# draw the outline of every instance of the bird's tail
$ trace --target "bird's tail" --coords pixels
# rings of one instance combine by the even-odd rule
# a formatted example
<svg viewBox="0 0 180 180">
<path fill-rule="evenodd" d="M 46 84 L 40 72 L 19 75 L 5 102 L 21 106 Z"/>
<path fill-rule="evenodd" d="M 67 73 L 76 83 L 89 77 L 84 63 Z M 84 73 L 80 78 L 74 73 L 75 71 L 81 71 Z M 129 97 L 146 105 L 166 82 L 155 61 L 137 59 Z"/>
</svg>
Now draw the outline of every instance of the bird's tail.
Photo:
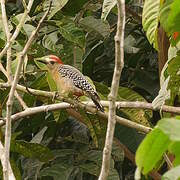
<svg viewBox="0 0 180 180">
<path fill-rule="evenodd" d="M 104 112 L 104 108 L 102 104 L 100 103 L 100 99 L 97 93 L 96 92 L 92 92 L 94 93 L 90 95 L 92 100 L 96 106 L 98 110 L 102 111 L 103 112 Z"/>
</svg>

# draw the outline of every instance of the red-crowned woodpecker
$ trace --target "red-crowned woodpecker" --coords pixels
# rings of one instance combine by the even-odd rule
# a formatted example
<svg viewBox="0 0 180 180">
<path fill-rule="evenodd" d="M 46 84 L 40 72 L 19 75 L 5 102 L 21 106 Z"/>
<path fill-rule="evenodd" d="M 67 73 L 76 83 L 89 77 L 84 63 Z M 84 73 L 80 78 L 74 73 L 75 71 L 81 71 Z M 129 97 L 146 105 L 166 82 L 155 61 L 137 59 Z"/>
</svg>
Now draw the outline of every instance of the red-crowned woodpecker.
<svg viewBox="0 0 180 180">
<path fill-rule="evenodd" d="M 99 96 L 98 95 L 96 91 L 93 87 L 84 76 L 80 71 L 73 67 L 72 66 L 63 64 L 62 60 L 58 57 L 54 55 L 45 56 L 45 57 L 39 61 L 47 65 L 47 68 L 51 74 L 57 86 L 57 88 L 59 92 L 62 96 L 66 96 L 70 94 L 77 96 L 81 96 L 85 94 L 86 95 L 91 98 L 95 105 L 96 105 L 97 109 L 103 112 L 104 112 L 104 107 L 101 105 Z"/>
</svg>

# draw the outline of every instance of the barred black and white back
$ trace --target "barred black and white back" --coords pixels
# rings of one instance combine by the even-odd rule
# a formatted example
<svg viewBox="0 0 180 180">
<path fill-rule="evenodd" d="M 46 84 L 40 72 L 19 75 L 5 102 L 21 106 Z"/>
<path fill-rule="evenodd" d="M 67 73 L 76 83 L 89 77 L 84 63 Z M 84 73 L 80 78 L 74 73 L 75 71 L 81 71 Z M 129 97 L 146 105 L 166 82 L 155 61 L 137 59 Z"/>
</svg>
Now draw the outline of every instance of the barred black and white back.
<svg viewBox="0 0 180 180">
<path fill-rule="evenodd" d="M 100 99 L 97 93 L 90 83 L 87 80 L 81 72 L 75 68 L 71 66 L 67 65 L 59 65 L 59 69 L 58 70 L 62 77 L 64 77 L 68 78 L 72 80 L 74 85 L 78 88 L 82 90 L 91 97 L 92 100 L 95 104 L 97 108 L 103 112 L 104 112 L 104 108 L 100 102 Z"/>
</svg>

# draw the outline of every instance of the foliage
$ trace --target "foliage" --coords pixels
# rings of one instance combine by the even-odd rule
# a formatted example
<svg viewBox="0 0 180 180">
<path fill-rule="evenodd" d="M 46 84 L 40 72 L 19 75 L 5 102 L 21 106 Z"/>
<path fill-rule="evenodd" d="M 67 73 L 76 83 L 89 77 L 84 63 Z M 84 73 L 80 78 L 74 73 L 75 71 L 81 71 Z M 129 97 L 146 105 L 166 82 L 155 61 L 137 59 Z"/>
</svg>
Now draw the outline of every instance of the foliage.
<svg viewBox="0 0 180 180">
<path fill-rule="evenodd" d="M 43 65 L 37 62 L 35 58 L 41 58 L 49 54 L 54 54 L 60 57 L 67 64 L 73 65 L 81 71 L 91 80 L 102 100 L 107 100 L 114 70 L 114 36 L 116 32 L 117 14 L 116 2 L 109 0 L 99 1 L 75 0 L 71 1 L 65 0 L 54 0 L 48 18 L 43 23 L 39 33 L 27 54 L 19 83 L 31 88 L 48 91 L 56 91 L 56 86 L 51 77 Z M 42 113 L 23 118 L 12 123 L 11 164 L 17 179 L 60 179 L 97 179 L 100 170 L 107 123 L 104 119 L 96 115 L 88 113 L 83 109 L 78 108 L 73 111 L 79 114 L 75 117 L 66 109 L 58 111 Z M 142 11 L 141 4 L 131 0 L 127 0 L 126 5 L 131 11 L 126 10 L 126 27 L 124 43 L 125 63 L 118 92 L 117 101 L 140 101 L 144 102 L 151 101 L 158 95 L 159 83 L 157 52 L 151 44 L 158 50 L 157 42 L 159 22 L 167 33 L 171 43 L 168 60 L 161 74 L 161 85 L 163 93 L 170 92 L 168 99 L 162 98 L 160 105 L 165 104 L 174 105 L 175 100 L 179 98 L 180 81 L 179 76 L 179 21 L 179 0 L 158 1 L 146 0 Z M 137 166 L 142 170 L 143 174 L 147 174 L 154 168 L 160 167 L 163 163 L 162 158 L 163 154 L 168 151 L 176 156 L 173 164 L 175 168 L 164 173 L 163 178 L 176 179 L 179 175 L 180 158 L 179 153 L 179 122 L 177 118 L 160 120 L 154 130 L 142 141 L 144 135 L 133 129 L 117 124 L 115 134 L 116 142 L 114 139 L 109 179 L 127 179 L 134 174 L 135 165 L 127 159 L 126 151 L 122 148 L 121 143 L 133 153 L 137 150 L 136 157 Z M 12 74 L 16 71 L 19 53 L 23 48 L 31 33 L 36 27 L 40 19 L 49 5 L 50 0 L 35 0 L 24 25 L 12 46 Z M 130 119 L 130 120 L 149 127 L 156 123 L 159 118 L 156 114 L 149 110 L 137 109 L 124 109 L 117 110 L 117 115 Z M 22 16 L 24 9 L 21 1 L 10 0 L 6 2 L 6 7 L 11 33 L 13 33 Z M 25 93 L 18 91 L 28 107 L 33 107 L 53 103 L 53 100 L 41 96 L 35 97 L 30 92 Z M 6 105 L 9 89 L 0 88 L 0 117 L 6 117 Z M 2 26 L 0 26 L 0 49 L 2 50 L 6 43 L 6 37 Z M 16 98 L 13 107 L 13 114 L 23 110 Z M 0 82 L 6 82 L 5 76 L 0 72 Z M 6 57 L 2 57 L 2 65 L 6 67 Z M 136 17 L 142 15 L 142 25 Z M 1 127 L 0 136 L 2 140 L 4 128 Z M 86 96 L 79 100 L 87 100 Z M 132 15 L 132 10 L 136 16 Z M 157 97 L 157 102 L 161 100 Z"/>
<path fill-rule="evenodd" d="M 160 1 L 156 1 L 146 0 L 143 11 L 144 12 L 143 16 L 144 20 L 143 25 L 146 32 L 147 30 L 147 36 L 150 42 L 150 43 L 157 44 L 157 36 L 158 24 L 160 23 L 166 32 L 170 42 L 170 45 L 168 55 L 168 59 L 161 73 L 161 88 L 159 94 L 153 102 L 154 107 L 160 106 L 160 107 L 164 104 L 177 105 L 179 102 L 179 92 L 180 87 L 179 70 L 180 69 L 179 62 L 179 22 L 175 23 L 180 14 L 179 1 L 175 0 L 170 0 L 162 2 Z M 162 164 L 163 154 L 174 154 L 173 168 L 166 172 L 162 177 L 162 179 L 179 179 L 179 163 L 180 165 L 178 149 L 179 151 L 179 141 L 180 133 L 179 135 L 180 124 L 179 117 L 174 118 L 164 118 L 159 121 L 156 126 L 151 133 L 148 134 L 138 148 L 136 155 L 136 163 L 138 167 L 137 173 L 140 169 L 144 175 L 148 173 L 154 169 L 160 169 L 163 163 Z M 169 114 L 164 114 L 165 117 L 169 117 Z M 155 34 L 151 32 L 156 32 L 156 36 Z M 156 12 L 155 14 L 152 12 Z"/>
</svg>

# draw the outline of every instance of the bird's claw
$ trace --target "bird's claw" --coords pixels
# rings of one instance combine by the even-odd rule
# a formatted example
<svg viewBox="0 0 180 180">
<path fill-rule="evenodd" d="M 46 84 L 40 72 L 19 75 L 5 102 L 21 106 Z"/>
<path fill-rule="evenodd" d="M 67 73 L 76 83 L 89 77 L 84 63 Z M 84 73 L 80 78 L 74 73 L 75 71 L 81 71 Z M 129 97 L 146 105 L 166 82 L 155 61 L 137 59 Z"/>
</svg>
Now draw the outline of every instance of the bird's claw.
<svg viewBox="0 0 180 180">
<path fill-rule="evenodd" d="M 53 92 L 53 94 L 52 101 L 55 102 L 55 98 L 56 100 L 59 96 L 59 93 L 57 92 Z"/>
</svg>

